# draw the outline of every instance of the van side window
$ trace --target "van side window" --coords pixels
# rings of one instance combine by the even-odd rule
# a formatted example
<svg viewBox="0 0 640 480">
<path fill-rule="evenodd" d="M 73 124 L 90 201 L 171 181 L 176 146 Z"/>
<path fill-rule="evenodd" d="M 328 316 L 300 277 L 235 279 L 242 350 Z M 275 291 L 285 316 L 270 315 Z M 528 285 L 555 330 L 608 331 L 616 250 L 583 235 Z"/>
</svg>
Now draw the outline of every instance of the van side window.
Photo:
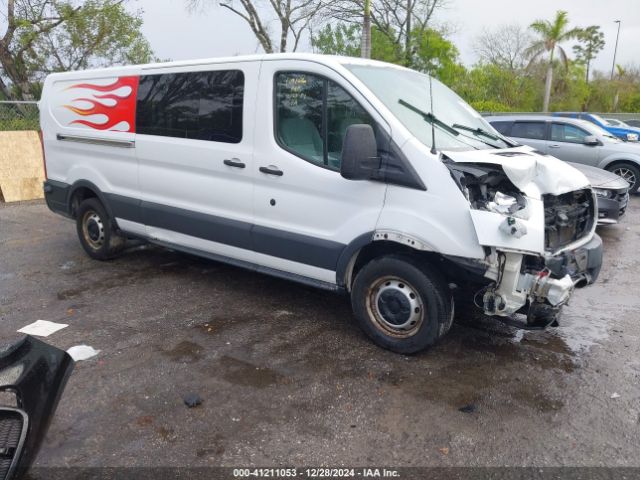
<svg viewBox="0 0 640 480">
<path fill-rule="evenodd" d="M 137 101 L 136 132 L 140 134 L 184 138 L 229 143 L 239 143 L 242 138 L 242 119 L 244 84 L 244 74 L 236 69 L 227 71 L 193 72 L 141 76 L 138 91 Z"/>
<path fill-rule="evenodd" d="M 342 88 L 334 82 L 316 75 L 296 72 L 277 73 L 276 82 L 276 103 L 275 107 L 276 135 L 281 146 L 306 160 L 339 171 L 341 162 L 342 145 L 348 125 L 365 123 L 374 126 L 374 122 L 364 109 Z"/>
<path fill-rule="evenodd" d="M 551 140 L 554 141 L 580 144 L 584 143 L 584 138 L 590 135 L 587 131 L 572 125 L 566 124 L 553 123 L 551 131 Z"/>
<path fill-rule="evenodd" d="M 529 122 L 520 122 L 516 121 L 512 126 L 511 135 L 512 137 L 532 139 L 539 140 L 545 140 L 546 122 L 527 121 Z"/>
</svg>

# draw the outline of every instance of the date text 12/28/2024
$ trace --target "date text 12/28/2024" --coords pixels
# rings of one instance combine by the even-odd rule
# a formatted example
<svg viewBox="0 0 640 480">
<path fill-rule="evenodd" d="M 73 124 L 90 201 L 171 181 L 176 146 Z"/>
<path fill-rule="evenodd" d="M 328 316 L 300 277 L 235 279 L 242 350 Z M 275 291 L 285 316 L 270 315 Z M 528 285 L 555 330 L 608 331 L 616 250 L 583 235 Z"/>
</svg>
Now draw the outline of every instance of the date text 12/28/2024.
<svg viewBox="0 0 640 480">
<path fill-rule="evenodd" d="M 295 468 L 243 468 L 243 469 L 233 469 L 233 478 L 240 478 L 261 477 L 266 478 L 293 478 L 297 477 L 306 478 L 355 478 L 359 477 L 366 478 L 397 478 L 400 476 L 398 471 L 393 469 L 379 468 L 306 468 L 301 469 Z"/>
</svg>

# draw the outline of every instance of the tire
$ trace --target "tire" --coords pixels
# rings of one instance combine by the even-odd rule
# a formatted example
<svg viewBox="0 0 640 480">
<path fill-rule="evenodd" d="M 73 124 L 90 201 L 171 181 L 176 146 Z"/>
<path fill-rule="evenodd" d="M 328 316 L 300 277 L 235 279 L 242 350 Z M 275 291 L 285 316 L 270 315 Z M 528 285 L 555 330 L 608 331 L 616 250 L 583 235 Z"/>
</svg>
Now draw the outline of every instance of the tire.
<svg viewBox="0 0 640 480">
<path fill-rule="evenodd" d="M 433 345 L 449 331 L 453 320 L 453 297 L 447 284 L 439 273 L 429 266 L 421 265 L 410 256 L 400 255 L 391 255 L 372 260 L 359 271 L 354 281 L 351 296 L 352 308 L 362 330 L 379 346 L 397 353 L 406 354 L 416 353 Z"/>
<path fill-rule="evenodd" d="M 107 260 L 115 257 L 123 250 L 125 242 L 125 238 L 116 233 L 114 223 L 107 213 L 104 207 L 97 198 L 90 198 L 83 201 L 79 206 L 77 210 L 76 221 L 77 233 L 81 244 L 87 254 L 92 258 L 98 260 Z"/>
<path fill-rule="evenodd" d="M 636 193 L 640 185 L 640 168 L 636 165 L 632 163 L 623 162 L 625 163 L 616 163 L 607 167 L 606 169 L 611 172 L 616 174 L 629 182 L 630 186 L 629 193 Z"/>
</svg>

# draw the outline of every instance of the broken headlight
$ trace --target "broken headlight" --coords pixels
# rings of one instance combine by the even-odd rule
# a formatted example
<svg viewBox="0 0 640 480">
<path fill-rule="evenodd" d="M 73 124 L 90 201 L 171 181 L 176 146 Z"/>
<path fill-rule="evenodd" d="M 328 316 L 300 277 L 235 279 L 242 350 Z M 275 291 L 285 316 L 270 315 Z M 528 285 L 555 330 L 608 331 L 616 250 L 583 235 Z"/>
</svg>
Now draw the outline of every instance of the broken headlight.
<svg viewBox="0 0 640 480">
<path fill-rule="evenodd" d="M 450 171 L 453 178 L 473 209 L 489 211 L 494 213 L 526 219 L 528 218 L 527 205 L 525 197 L 509 179 L 499 165 L 489 164 L 468 164 L 450 162 L 446 164 Z"/>
</svg>

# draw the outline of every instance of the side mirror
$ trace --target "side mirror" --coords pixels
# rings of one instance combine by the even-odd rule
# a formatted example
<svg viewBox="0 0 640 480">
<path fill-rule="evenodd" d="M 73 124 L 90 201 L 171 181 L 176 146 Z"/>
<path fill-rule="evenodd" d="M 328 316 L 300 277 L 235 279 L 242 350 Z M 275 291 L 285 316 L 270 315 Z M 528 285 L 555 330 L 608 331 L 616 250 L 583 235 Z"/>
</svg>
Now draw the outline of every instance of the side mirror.
<svg viewBox="0 0 640 480">
<path fill-rule="evenodd" d="M 596 136 L 590 135 L 585 137 L 584 136 L 583 143 L 586 145 L 591 146 L 595 146 L 600 144 L 600 142 L 597 138 Z"/>
<path fill-rule="evenodd" d="M 377 144 L 373 129 L 369 124 L 354 124 L 347 128 L 342 148 L 341 168 L 340 172 L 342 177 L 351 180 L 366 180 L 371 179 L 376 170 L 379 168 L 379 159 L 377 156 Z"/>
</svg>

